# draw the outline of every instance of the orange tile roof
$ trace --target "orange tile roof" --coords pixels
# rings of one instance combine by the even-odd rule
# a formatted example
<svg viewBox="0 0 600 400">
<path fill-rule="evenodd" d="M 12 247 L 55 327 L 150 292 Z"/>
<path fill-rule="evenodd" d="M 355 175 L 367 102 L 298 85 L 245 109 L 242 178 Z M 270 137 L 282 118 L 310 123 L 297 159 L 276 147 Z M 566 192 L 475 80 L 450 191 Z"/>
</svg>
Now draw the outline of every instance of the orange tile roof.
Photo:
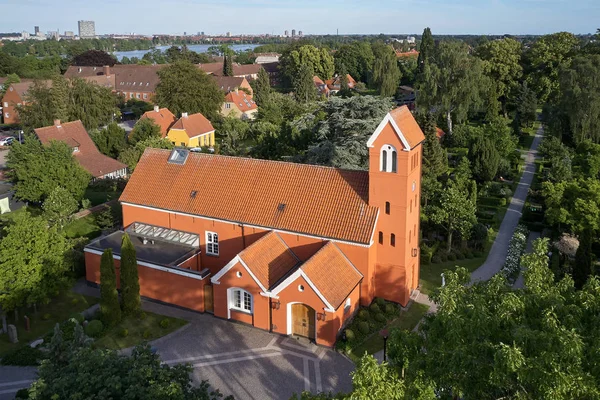
<svg viewBox="0 0 600 400">
<path fill-rule="evenodd" d="M 426 139 L 421 129 L 407 106 L 401 106 L 391 111 L 390 115 L 399 128 L 409 144 L 411 149 Z"/>
<path fill-rule="evenodd" d="M 166 137 L 168 130 L 177 120 L 174 114 L 167 108 L 161 108 L 155 107 L 155 110 L 145 112 L 140 119 L 147 118 L 151 119 L 160 127 L 161 131 L 161 137 Z"/>
<path fill-rule="evenodd" d="M 17 83 L 13 83 L 10 85 L 8 90 L 12 87 L 15 92 L 24 100 L 27 95 L 28 90 L 33 86 L 35 80 L 26 80 L 24 79 Z M 52 80 L 41 80 L 40 82 L 43 86 L 48 87 L 52 86 Z"/>
<path fill-rule="evenodd" d="M 395 50 L 396 56 L 400 58 L 403 57 L 418 57 L 419 53 L 420 52 L 415 49 L 412 49 L 407 52 L 402 52 L 399 50 Z"/>
<path fill-rule="evenodd" d="M 379 208 L 368 205 L 368 188 L 369 176 L 367 171 L 354 171 L 311 165 L 194 153 L 190 153 L 184 165 L 169 163 L 170 150 L 146 149 L 120 198 L 122 202 L 265 227 L 364 244 L 369 244 Z M 191 191 L 197 191 L 195 199 L 190 198 Z"/>
<path fill-rule="evenodd" d="M 251 96 L 246 95 L 246 93 L 242 91 L 233 91 L 226 94 L 225 99 L 225 103 L 232 103 L 242 112 L 246 112 L 256 110 L 257 106 Z"/>
<path fill-rule="evenodd" d="M 94 66 L 69 66 L 66 71 L 64 75 L 65 78 L 82 78 L 94 76 L 100 76 L 105 75 L 105 67 Z M 109 73 L 111 69 L 110 66 L 108 69 Z"/>
<path fill-rule="evenodd" d="M 357 270 L 337 246 L 333 242 L 329 242 L 317 252 L 300 267 L 303 271 L 332 306 L 336 309 L 343 303 L 350 293 L 363 278 L 362 274 Z"/>
<path fill-rule="evenodd" d="M 314 77 L 313 75 L 313 82 L 318 85 L 325 85 L 325 82 L 319 77 L 315 75 Z"/>
<path fill-rule="evenodd" d="M 47 144 L 52 140 L 62 141 L 66 143 L 71 147 L 78 147 L 79 151 L 73 153 L 76 159 L 84 169 L 85 169 L 94 177 L 100 177 L 128 167 L 126 165 L 99 152 L 80 120 L 64 123 L 36 129 L 35 133 L 43 144 Z"/>
<path fill-rule="evenodd" d="M 184 112 L 181 118 L 172 125 L 171 129 L 178 129 L 185 130 L 189 138 L 195 137 L 204 134 L 214 131 L 214 128 L 209 120 L 200 113 L 198 113 L 187 116 L 186 117 Z"/>
<path fill-rule="evenodd" d="M 240 253 L 239 256 L 261 283 L 268 291 L 286 274 L 300 263 L 299 259 L 296 256 L 288 247 L 276 232 L 271 231 L 254 243 Z"/>
<path fill-rule="evenodd" d="M 339 90 L 341 87 L 341 76 L 337 76 L 333 78 L 325 81 L 326 86 L 327 85 L 329 89 L 334 90 Z M 350 88 L 354 88 L 356 84 L 356 82 L 353 77 L 349 74 L 347 74 L 348 82 L 348 87 Z"/>
<path fill-rule="evenodd" d="M 110 88 L 114 90 L 115 88 L 115 75 L 113 74 L 111 75 L 104 75 L 90 76 L 84 77 L 82 78 L 88 82 L 90 82 L 95 83 L 102 87 L 105 87 Z"/>
</svg>

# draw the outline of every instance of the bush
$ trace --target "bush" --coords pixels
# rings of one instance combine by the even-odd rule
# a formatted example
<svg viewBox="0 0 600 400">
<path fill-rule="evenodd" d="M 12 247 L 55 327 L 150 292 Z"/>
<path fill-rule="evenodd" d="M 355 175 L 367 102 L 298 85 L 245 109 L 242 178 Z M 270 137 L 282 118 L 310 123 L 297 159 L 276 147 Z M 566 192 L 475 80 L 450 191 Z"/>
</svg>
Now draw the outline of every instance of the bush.
<svg viewBox="0 0 600 400">
<path fill-rule="evenodd" d="M 359 311 L 358 315 L 359 319 L 363 320 L 367 320 L 369 317 L 370 316 L 368 311 L 369 310 L 363 309 Z"/>
<path fill-rule="evenodd" d="M 433 262 L 431 263 L 438 264 L 442 262 L 440 255 L 439 257 L 439 255 L 434 255 L 436 256 L 433 256 L 431 261 Z"/>
<path fill-rule="evenodd" d="M 9 353 L 5 355 L 2 359 L 0 363 L 3 365 L 24 366 L 37 366 L 43 358 L 44 354 L 40 349 L 36 348 L 32 348 L 26 345 Z"/>
<path fill-rule="evenodd" d="M 520 265 L 521 257 L 526 248 L 528 235 L 529 233 L 527 228 L 523 225 L 518 225 L 510 241 L 505 263 L 501 271 L 501 272 L 507 279 L 511 283 L 517 279 L 521 269 Z"/>
<path fill-rule="evenodd" d="M 388 303 L 385 307 L 385 312 L 388 314 L 395 314 L 397 310 L 397 308 L 394 304 Z"/>
<path fill-rule="evenodd" d="M 447 252 L 442 252 L 441 251 L 440 256 L 442 262 L 447 262 L 448 260 L 448 256 Z"/>
<path fill-rule="evenodd" d="M 44 320 L 48 320 L 52 317 L 51 314 L 47 313 L 45 314 L 43 314 L 42 319 Z"/>
<path fill-rule="evenodd" d="M 507 202 L 506 198 L 501 198 L 499 204 L 500 202 L 500 206 L 506 206 Z"/>
<path fill-rule="evenodd" d="M 472 251 L 470 250 L 466 250 L 465 255 L 465 256 L 467 259 L 471 259 L 474 258 L 474 255 Z"/>
<path fill-rule="evenodd" d="M 355 332 L 350 329 L 345 329 L 345 337 L 348 342 L 351 342 L 355 340 Z"/>
<path fill-rule="evenodd" d="M 82 210 L 84 210 L 89 209 L 92 205 L 90 200 L 86 198 L 83 198 L 81 202 L 81 206 Z"/>
<path fill-rule="evenodd" d="M 462 251 L 457 251 L 459 250 L 455 251 L 455 255 L 457 260 L 464 260 L 465 258 L 465 256 Z"/>
<path fill-rule="evenodd" d="M 373 313 L 377 313 L 381 312 L 381 310 L 380 306 L 376 303 L 374 301 L 374 303 L 370 305 L 370 309 Z"/>
<path fill-rule="evenodd" d="M 375 314 L 374 319 L 379 322 L 383 322 L 386 321 L 386 318 L 384 314 L 380 312 L 379 312 Z"/>
<path fill-rule="evenodd" d="M 24 388 L 17 391 L 15 395 L 15 400 L 24 400 L 29 399 L 29 389 Z"/>
<path fill-rule="evenodd" d="M 91 320 L 85 328 L 85 331 L 86 335 L 91 336 L 89 337 L 95 338 L 99 337 L 102 333 L 104 327 L 101 321 L 99 320 Z"/>
<path fill-rule="evenodd" d="M 453 252 L 449 252 L 451 253 L 448 253 L 447 257 L 448 261 L 456 261 L 457 258 L 455 253 Z"/>
<path fill-rule="evenodd" d="M 369 324 L 365 321 L 360 321 L 358 325 L 358 330 L 363 334 L 368 334 L 370 330 Z"/>
<path fill-rule="evenodd" d="M 143 332 L 143 338 L 147 340 L 148 339 L 151 337 L 151 333 L 148 329 Z"/>
<path fill-rule="evenodd" d="M 85 319 L 83 315 L 80 313 L 75 313 L 71 314 L 69 319 L 73 319 L 77 321 L 80 324 L 82 324 Z"/>
<path fill-rule="evenodd" d="M 120 337 L 124 337 L 123 338 L 127 337 L 129 333 L 128 330 L 128 329 L 123 328 L 125 329 L 122 329 L 119 333 Z"/>
<path fill-rule="evenodd" d="M 378 298 L 375 298 L 375 303 L 379 305 L 379 307 L 385 307 L 386 303 L 385 299 L 380 297 L 376 297 Z"/>
<path fill-rule="evenodd" d="M 483 252 L 481 251 L 476 251 L 473 253 L 475 258 L 478 258 L 483 257 Z"/>
<path fill-rule="evenodd" d="M 165 328 L 164 329 L 168 328 L 170 324 L 170 320 L 166 318 L 164 319 L 162 319 L 159 324 L 161 328 Z"/>
<path fill-rule="evenodd" d="M 146 312 L 140 311 L 138 315 L 138 319 L 143 320 L 145 320 L 147 318 L 147 314 L 145 313 Z"/>
<path fill-rule="evenodd" d="M 78 298 L 74 298 L 71 300 L 71 304 L 73 305 L 77 305 L 79 303 L 79 299 Z"/>
</svg>

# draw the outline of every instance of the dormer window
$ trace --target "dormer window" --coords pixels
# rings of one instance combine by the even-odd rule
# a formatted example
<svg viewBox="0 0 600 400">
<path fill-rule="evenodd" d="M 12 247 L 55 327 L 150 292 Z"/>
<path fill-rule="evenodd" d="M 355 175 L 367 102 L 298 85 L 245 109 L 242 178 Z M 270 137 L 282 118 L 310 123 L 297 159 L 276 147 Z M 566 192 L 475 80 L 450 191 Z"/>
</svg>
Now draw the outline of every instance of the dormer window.
<svg viewBox="0 0 600 400">
<path fill-rule="evenodd" d="M 397 152 L 394 146 L 388 145 L 384 145 L 381 149 L 380 160 L 381 158 L 380 165 L 380 170 L 383 172 L 388 172 L 397 173 Z"/>
</svg>

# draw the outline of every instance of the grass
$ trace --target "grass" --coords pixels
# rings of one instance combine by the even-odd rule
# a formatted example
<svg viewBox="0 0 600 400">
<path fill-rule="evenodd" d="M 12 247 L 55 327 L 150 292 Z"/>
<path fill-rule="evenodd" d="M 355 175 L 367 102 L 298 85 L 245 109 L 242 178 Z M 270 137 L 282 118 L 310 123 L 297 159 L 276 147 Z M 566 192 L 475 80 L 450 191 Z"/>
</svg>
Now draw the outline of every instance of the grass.
<svg viewBox="0 0 600 400">
<path fill-rule="evenodd" d="M 95 342 L 96 346 L 111 349 L 121 349 L 131 347 L 145 341 L 155 340 L 172 332 L 186 325 L 187 321 L 179 319 L 146 312 L 144 319 L 130 317 L 124 319 L 116 326 L 106 331 L 105 335 L 100 338 Z M 164 328 L 160 326 L 160 322 L 166 319 L 169 321 L 168 327 Z M 128 336 L 123 337 L 121 333 L 125 328 L 128 332 Z"/>
<path fill-rule="evenodd" d="M 429 308 L 427 305 L 413 302 L 407 310 L 401 311 L 398 317 L 388 323 L 386 327 L 390 331 L 393 329 L 410 330 L 414 329 L 419 322 L 427 312 Z M 367 338 L 359 345 L 355 347 L 349 357 L 356 363 L 364 353 L 373 354 L 383 349 L 383 340 L 377 331 Z"/>
<path fill-rule="evenodd" d="M 66 237 L 71 238 L 87 237 L 91 240 L 101 235 L 101 228 L 97 224 L 94 216 L 95 215 L 91 214 L 79 219 L 74 220 L 64 227 L 64 230 Z"/>
<path fill-rule="evenodd" d="M 9 313 L 7 317 L 7 323 L 16 325 L 18 333 L 19 343 L 15 344 L 9 343 L 7 335 L 0 335 L 0 355 L 7 353 L 21 347 L 34 340 L 43 336 L 54 328 L 55 324 L 65 321 L 74 313 L 82 312 L 98 302 L 98 299 L 68 291 L 59 295 L 46 305 L 39 305 L 36 314 L 31 308 L 19 308 L 19 320 L 15 322 L 13 313 Z M 29 316 L 31 329 L 28 333 L 25 329 L 24 315 Z M 43 320 L 44 315 L 49 315 L 50 318 Z"/>
<path fill-rule="evenodd" d="M 84 197 L 90 200 L 92 207 L 106 202 L 111 200 L 118 199 L 122 191 L 110 191 L 99 190 L 98 188 L 88 187 L 85 192 Z"/>
<path fill-rule="evenodd" d="M 537 131 L 541 125 L 541 121 L 535 121 L 531 128 L 522 128 L 522 134 L 519 139 L 519 149 L 524 150 L 529 150 L 533 142 L 535 135 Z"/>
</svg>

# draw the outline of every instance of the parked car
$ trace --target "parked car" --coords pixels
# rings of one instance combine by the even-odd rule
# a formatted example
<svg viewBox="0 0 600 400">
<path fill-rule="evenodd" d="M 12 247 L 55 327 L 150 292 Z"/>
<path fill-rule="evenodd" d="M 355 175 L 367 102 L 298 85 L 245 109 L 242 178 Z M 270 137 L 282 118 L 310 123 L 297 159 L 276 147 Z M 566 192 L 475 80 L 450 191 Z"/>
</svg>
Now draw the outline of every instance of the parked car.
<svg viewBox="0 0 600 400">
<path fill-rule="evenodd" d="M 14 137 L 3 137 L 1 138 L 0 139 L 0 146 L 10 146 L 14 141 L 15 140 Z"/>
</svg>

